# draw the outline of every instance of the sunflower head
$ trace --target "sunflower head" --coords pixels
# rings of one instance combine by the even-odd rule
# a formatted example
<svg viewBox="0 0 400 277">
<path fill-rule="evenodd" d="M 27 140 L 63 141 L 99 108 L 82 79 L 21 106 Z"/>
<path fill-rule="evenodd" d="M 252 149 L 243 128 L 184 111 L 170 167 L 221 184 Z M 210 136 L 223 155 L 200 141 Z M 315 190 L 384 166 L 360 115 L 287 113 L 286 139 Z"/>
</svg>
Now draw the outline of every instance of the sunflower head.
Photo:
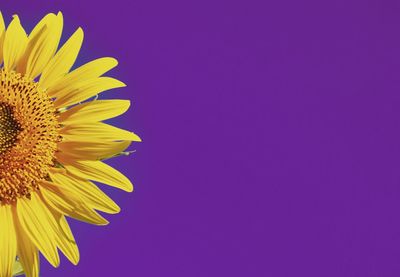
<svg viewBox="0 0 400 277">
<path fill-rule="evenodd" d="M 116 213 L 120 208 L 99 189 L 93 181 L 112 186 L 128 191 L 133 191 L 132 183 L 122 174 L 102 161 L 118 155 L 126 149 L 132 141 L 141 141 L 138 136 L 131 132 L 117 128 L 101 122 L 125 112 L 129 106 L 129 100 L 98 100 L 97 95 L 106 90 L 125 86 L 125 84 L 113 78 L 102 76 L 118 64 L 114 58 L 101 58 L 83 65 L 71 71 L 81 47 L 84 33 L 80 27 L 60 48 L 59 44 L 63 27 L 63 17 L 61 13 L 46 15 L 28 35 L 23 27 L 18 16 L 15 16 L 7 27 L 0 12 L 0 109 L 0 225 L 0 276 L 11 276 L 17 258 L 27 276 L 38 276 L 39 252 L 54 266 L 59 264 L 59 249 L 74 264 L 78 263 L 79 251 L 65 217 L 70 217 L 93 224 L 102 225 L 109 223 L 97 212 Z"/>
<path fill-rule="evenodd" d="M 8 72 L 3 69 L 0 73 L 0 111 L 1 115 L 0 124 L 1 131 L 0 166 L 0 200 L 2 204 L 8 204 L 15 203 L 19 197 L 30 197 L 30 193 L 40 189 L 39 183 L 43 180 L 47 180 L 49 176 L 49 169 L 54 166 L 56 161 L 54 157 L 57 147 L 58 142 L 62 141 L 62 137 L 60 134 L 60 124 L 58 121 L 55 108 L 52 101 L 45 91 L 39 89 L 35 82 L 24 77 L 19 73 L 13 71 Z"/>
</svg>

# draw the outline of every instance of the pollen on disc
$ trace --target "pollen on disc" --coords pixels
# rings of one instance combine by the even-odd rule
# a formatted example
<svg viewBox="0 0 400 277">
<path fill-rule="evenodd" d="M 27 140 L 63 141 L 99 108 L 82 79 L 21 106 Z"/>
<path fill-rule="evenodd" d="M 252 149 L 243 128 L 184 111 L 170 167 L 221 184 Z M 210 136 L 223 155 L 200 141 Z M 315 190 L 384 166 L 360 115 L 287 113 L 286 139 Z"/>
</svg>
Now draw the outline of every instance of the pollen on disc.
<svg viewBox="0 0 400 277">
<path fill-rule="evenodd" d="M 6 204 L 15 202 L 20 197 L 30 197 L 30 193 L 40 189 L 40 182 L 47 180 L 49 175 L 49 168 L 54 166 L 54 155 L 57 148 L 57 144 L 60 140 L 59 129 L 60 128 L 53 103 L 46 92 L 40 90 L 35 82 L 26 78 L 15 72 L 7 72 L 0 69 L 0 204 Z"/>
<path fill-rule="evenodd" d="M 4 102 L 0 102 L 0 155 L 14 146 L 18 135 L 22 129 L 20 124 L 15 120 L 13 111 L 13 107 Z"/>
</svg>

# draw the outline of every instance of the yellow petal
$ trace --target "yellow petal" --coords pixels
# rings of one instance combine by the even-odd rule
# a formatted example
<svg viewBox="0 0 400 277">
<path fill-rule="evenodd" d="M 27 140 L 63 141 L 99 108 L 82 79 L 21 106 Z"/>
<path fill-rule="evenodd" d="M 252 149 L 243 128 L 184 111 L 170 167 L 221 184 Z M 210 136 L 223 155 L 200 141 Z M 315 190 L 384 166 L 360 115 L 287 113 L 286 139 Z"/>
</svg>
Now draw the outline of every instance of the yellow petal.
<svg viewBox="0 0 400 277">
<path fill-rule="evenodd" d="M 63 90 L 57 91 L 57 95 L 53 96 L 57 97 L 54 103 L 55 107 L 58 108 L 67 106 L 81 102 L 102 92 L 108 90 L 122 87 L 126 86 L 124 83 L 116 79 L 109 77 L 99 77 L 82 82 L 78 82 L 75 84 L 70 84 L 70 86 L 64 88 Z"/>
<path fill-rule="evenodd" d="M 11 207 L 10 205 L 4 205 L 0 207 L 0 220 L 1 224 L 0 233 L 0 276 L 8 277 L 12 277 L 13 265 L 16 258 L 16 252 L 17 244 L 15 234 L 15 230 L 12 216 Z"/>
<path fill-rule="evenodd" d="M 107 142 L 99 141 L 94 142 L 88 141 L 82 142 L 66 141 L 58 143 L 58 148 L 59 152 L 57 152 L 56 157 L 68 157 L 73 159 L 82 160 L 101 160 L 105 159 L 110 158 L 124 151 L 131 143 L 130 141 L 115 142 L 111 141 Z"/>
<path fill-rule="evenodd" d="M 130 105 L 130 100 L 97 100 L 78 105 L 73 107 L 65 112 L 61 113 L 58 120 L 64 124 L 76 124 L 83 123 L 100 121 L 112 118 L 120 115 L 126 112 Z"/>
<path fill-rule="evenodd" d="M 4 61 L 4 66 L 7 71 L 13 70 L 23 55 L 27 44 L 27 36 L 23 28 L 20 23 L 18 16 L 14 16 L 13 20 L 8 27 L 5 34 L 3 51 Z"/>
<path fill-rule="evenodd" d="M 33 29 L 28 37 L 26 49 L 23 56 L 22 56 L 17 65 L 17 72 L 19 72 L 25 75 L 27 63 L 28 58 L 39 38 L 43 37 L 48 30 L 49 22 L 50 22 L 54 19 L 56 15 L 52 13 L 50 13 L 40 20 L 40 21 Z"/>
<path fill-rule="evenodd" d="M 5 25 L 2 13 L 0 11 L 0 65 L 3 61 L 3 47 L 5 35 Z"/>
<path fill-rule="evenodd" d="M 63 189 L 68 189 L 76 195 L 80 195 L 83 200 L 89 207 L 108 213 L 118 213 L 120 210 L 119 206 L 110 198 L 98 188 L 98 187 L 88 180 L 79 178 L 70 174 L 54 172 L 50 174 L 50 178 L 54 181 L 54 185 L 55 184 Z"/>
<path fill-rule="evenodd" d="M 63 215 L 51 208 L 52 206 L 50 205 L 48 210 L 48 222 L 52 233 L 57 246 L 66 256 L 73 264 L 77 264 L 79 260 L 79 252 L 75 240 Z M 43 186 L 38 194 L 40 198 L 43 202 L 47 202 L 43 195 L 44 189 Z"/>
<path fill-rule="evenodd" d="M 108 57 L 103 57 L 105 58 L 100 58 L 92 61 L 76 69 L 62 78 L 53 86 L 48 89 L 48 94 L 52 97 L 58 97 L 58 92 L 63 91 L 70 86 L 75 86 L 79 83 L 94 79 L 102 75 L 110 70 L 115 67 L 118 63 L 116 59 Z"/>
<path fill-rule="evenodd" d="M 14 209 L 13 213 L 18 244 L 17 252 L 20 261 L 23 267 L 25 273 L 27 277 L 39 277 L 39 257 L 37 248 L 29 238 L 25 232 L 18 219 L 16 211 Z"/>
<path fill-rule="evenodd" d="M 31 240 L 41 252 L 44 256 L 54 267 L 58 267 L 60 261 L 54 238 L 54 232 L 50 223 L 51 215 L 48 209 L 36 193 L 31 193 L 31 199 L 20 198 L 17 202 L 17 213 L 19 221 L 24 230 Z"/>
<path fill-rule="evenodd" d="M 71 231 L 68 223 L 64 215 L 54 210 L 51 210 L 57 224 L 56 225 L 57 235 L 56 233 L 57 244 L 59 248 L 64 254 L 72 264 L 77 265 L 79 261 L 80 257 L 79 250 L 74 237 Z"/>
<path fill-rule="evenodd" d="M 60 132 L 65 141 L 114 141 L 123 140 L 140 142 L 141 140 L 137 135 L 132 132 L 127 131 L 104 123 L 98 122 L 93 123 L 70 125 L 65 126 Z"/>
<path fill-rule="evenodd" d="M 65 157 L 74 159 L 79 160 L 100 160 L 107 159 L 119 154 L 125 150 L 132 143 L 129 141 L 122 141 L 118 142 L 110 141 L 103 141 L 99 140 L 97 141 L 82 141 L 78 142 L 72 141 L 66 141 L 58 143 L 58 148 L 59 152 L 57 152 L 56 157 Z"/>
<path fill-rule="evenodd" d="M 18 71 L 33 79 L 37 77 L 43 70 L 55 53 L 58 47 L 62 32 L 63 26 L 63 17 L 61 11 L 56 17 L 53 13 L 48 15 L 37 25 L 29 36 L 27 50 L 25 54 L 26 65 L 22 66 L 22 71 Z"/>
<path fill-rule="evenodd" d="M 30 42 L 32 38 L 37 37 L 37 35 L 41 32 L 44 27 L 48 27 L 53 21 L 56 17 L 57 16 L 53 13 L 48 13 L 38 22 L 31 32 L 29 36 L 29 40 Z"/>
<path fill-rule="evenodd" d="M 75 62 L 82 45 L 84 35 L 82 29 L 78 28 L 77 30 L 68 40 L 61 48 L 57 53 L 50 61 L 43 71 L 39 81 L 39 87 L 42 89 L 47 89 L 53 85 L 68 73 L 71 68 Z"/>
<path fill-rule="evenodd" d="M 49 205 L 58 212 L 81 221 L 97 225 L 107 225 L 109 222 L 97 213 L 89 208 L 77 195 L 73 194 L 70 190 L 66 189 L 61 190 L 60 187 L 50 182 L 43 182 L 41 186 L 41 191 L 44 198 Z"/>
<path fill-rule="evenodd" d="M 133 191 L 133 186 L 131 182 L 121 173 L 115 169 L 108 165 L 100 161 L 74 161 L 66 158 L 60 160 L 61 162 L 68 172 L 78 177 L 95 181 L 115 187 L 129 192 Z"/>
</svg>

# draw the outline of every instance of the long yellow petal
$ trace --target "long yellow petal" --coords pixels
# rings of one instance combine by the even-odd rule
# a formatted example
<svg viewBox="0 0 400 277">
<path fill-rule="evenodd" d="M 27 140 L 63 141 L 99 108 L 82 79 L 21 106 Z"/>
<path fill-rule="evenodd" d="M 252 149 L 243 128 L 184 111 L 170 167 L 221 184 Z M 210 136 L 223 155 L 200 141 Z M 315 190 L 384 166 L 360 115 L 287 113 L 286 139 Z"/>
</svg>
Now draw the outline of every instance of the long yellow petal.
<svg viewBox="0 0 400 277">
<path fill-rule="evenodd" d="M 50 174 L 50 178 L 53 180 L 56 185 L 61 187 L 61 189 L 68 189 L 76 195 L 80 195 L 84 202 L 90 207 L 100 211 L 113 214 L 119 212 L 120 210 L 119 206 L 93 183 L 85 179 L 82 179 L 67 173 L 60 173 L 56 171 Z"/>
<path fill-rule="evenodd" d="M 82 82 L 77 82 L 76 84 L 72 84 L 64 89 L 57 92 L 56 99 L 53 105 L 57 108 L 64 107 L 81 102 L 102 92 L 108 90 L 122 87 L 126 86 L 124 83 L 116 79 L 109 77 L 101 77 Z"/>
<path fill-rule="evenodd" d="M 140 142 L 141 140 L 137 135 L 132 132 L 127 131 L 104 123 L 98 122 L 82 124 L 68 125 L 61 129 L 60 133 L 65 140 L 66 141 L 112 141 L 123 140 Z"/>
<path fill-rule="evenodd" d="M 17 65 L 17 67 L 16 71 L 25 74 L 26 70 L 27 64 L 28 59 L 35 45 L 39 40 L 40 38 L 45 37 L 45 35 L 48 30 L 51 21 L 53 21 L 56 16 L 55 14 L 51 13 L 49 13 L 40 20 L 38 24 L 36 24 L 36 25 L 31 32 L 28 37 L 26 49 L 23 56 L 22 56 Z"/>
<path fill-rule="evenodd" d="M 53 85 L 68 73 L 71 68 L 75 62 L 82 45 L 84 35 L 82 29 L 78 28 L 76 31 L 61 48 L 57 53 L 50 61 L 43 71 L 39 81 L 39 87 L 42 89 L 47 89 Z"/>
<path fill-rule="evenodd" d="M 49 222 L 51 215 L 48 209 L 36 193 L 31 193 L 31 199 L 20 198 L 17 202 L 17 213 L 19 221 L 24 230 L 31 240 L 41 252 L 44 256 L 54 267 L 58 267 L 60 261 L 55 242 L 53 229 Z"/>
<path fill-rule="evenodd" d="M 23 55 L 27 45 L 27 36 L 25 31 L 20 23 L 19 17 L 15 15 L 12 21 L 8 27 L 5 34 L 4 43 L 3 53 L 4 57 L 4 66 L 7 71 L 13 70 Z"/>
<path fill-rule="evenodd" d="M 58 148 L 59 152 L 57 152 L 56 157 L 70 157 L 74 159 L 81 160 L 100 160 L 107 159 L 119 154 L 125 150 L 132 143 L 129 141 L 123 141 L 119 142 L 109 141 L 95 141 L 97 142 L 88 141 L 82 142 L 66 141 L 58 144 Z"/>
<path fill-rule="evenodd" d="M 54 210 L 50 210 L 55 220 L 56 224 L 55 229 L 56 227 L 56 236 L 57 244 L 59 248 L 64 254 L 72 264 L 77 265 L 79 261 L 80 257 L 79 250 L 74 237 L 71 231 L 68 223 L 66 220 L 65 216 L 58 212 Z"/>
<path fill-rule="evenodd" d="M 115 169 L 108 165 L 100 161 L 75 161 L 68 159 L 60 159 L 61 162 L 68 172 L 78 177 L 95 181 L 115 187 L 129 192 L 133 191 L 133 186 L 129 179 L 121 173 Z"/>
<path fill-rule="evenodd" d="M 43 196 L 46 201 L 52 208 L 61 213 L 81 221 L 97 225 L 107 225 L 108 221 L 106 220 L 96 212 L 92 210 L 78 197 L 72 193 L 65 189 L 61 191 L 60 187 L 50 182 L 43 182 L 41 190 Z"/>
<path fill-rule="evenodd" d="M 0 11 L 0 65 L 3 61 L 3 49 L 5 34 L 5 25 L 2 13 Z"/>
<path fill-rule="evenodd" d="M 48 13 L 37 23 L 31 32 L 29 36 L 29 42 L 32 42 L 32 39 L 39 36 L 38 35 L 42 32 L 42 28 L 43 29 L 51 25 L 51 24 L 56 17 L 57 16 L 53 13 Z"/>
<path fill-rule="evenodd" d="M 37 248 L 29 238 L 25 232 L 18 219 L 17 213 L 14 208 L 13 213 L 18 244 L 17 252 L 19 259 L 23 267 L 25 273 L 27 277 L 39 277 L 39 257 Z"/>
<path fill-rule="evenodd" d="M 16 256 L 16 252 L 17 244 L 15 234 L 15 230 L 12 216 L 11 207 L 10 205 L 4 205 L 0 207 L 0 223 L 1 221 L 0 234 L 0 276 L 8 277 L 12 277 L 13 266 Z"/>
<path fill-rule="evenodd" d="M 62 92 L 67 88 L 71 86 L 77 85 L 77 83 L 87 82 L 88 81 L 96 78 L 102 75 L 118 65 L 118 63 L 116 59 L 108 57 L 103 57 L 105 58 L 100 58 L 92 61 L 81 66 L 68 74 L 63 78 L 59 79 L 59 80 L 55 85 L 48 89 L 48 94 L 52 97 L 58 97 L 58 92 Z"/>
<path fill-rule="evenodd" d="M 63 17 L 61 11 L 57 16 L 50 14 L 43 19 L 34 29 L 28 38 L 28 43 L 27 50 L 25 55 L 26 63 L 26 68 L 24 65 L 22 73 L 29 77 L 33 79 L 37 77 L 41 73 L 55 53 L 58 47 L 59 42 L 61 37 L 63 26 Z"/>
<path fill-rule="evenodd" d="M 64 124 L 76 124 L 92 122 L 100 121 L 112 118 L 120 115 L 126 112 L 130 105 L 130 100 L 95 100 L 97 101 L 92 101 L 79 105 L 73 107 L 65 112 L 61 113 L 58 120 Z"/>
<path fill-rule="evenodd" d="M 57 246 L 66 256 L 73 264 L 77 264 L 79 260 L 79 252 L 75 240 L 63 215 L 52 208 L 52 205 L 47 206 L 48 210 L 48 221 L 50 228 L 50 230 L 53 234 L 54 240 Z M 43 194 L 44 190 L 43 187 L 38 194 L 43 203 L 47 202 Z"/>
</svg>

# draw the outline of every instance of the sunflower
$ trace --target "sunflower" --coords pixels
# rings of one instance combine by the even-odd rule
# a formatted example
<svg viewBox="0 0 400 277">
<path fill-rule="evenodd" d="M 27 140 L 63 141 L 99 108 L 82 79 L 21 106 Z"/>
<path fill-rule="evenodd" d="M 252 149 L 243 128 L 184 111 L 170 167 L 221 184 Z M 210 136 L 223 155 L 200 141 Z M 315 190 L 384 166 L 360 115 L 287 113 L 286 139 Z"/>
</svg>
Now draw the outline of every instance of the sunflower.
<svg viewBox="0 0 400 277">
<path fill-rule="evenodd" d="M 63 27 L 63 14 L 47 14 L 27 36 L 18 16 L 14 15 L 10 24 L 6 27 L 0 12 L 0 103 L 0 277 L 12 276 L 16 269 L 16 263 L 20 263 L 27 277 L 39 275 L 39 252 L 56 268 L 60 263 L 59 250 L 75 265 L 79 260 L 79 252 L 66 218 L 69 217 L 96 225 L 105 225 L 109 222 L 97 212 L 119 213 L 119 207 L 96 186 L 93 181 L 112 186 L 129 192 L 134 189 L 131 183 L 123 174 L 101 161 L 122 154 L 132 141 L 140 141 L 139 137 L 131 132 L 117 128 L 102 122 L 122 114 L 129 108 L 130 102 L 126 100 L 98 100 L 97 96 L 100 92 L 126 86 L 121 81 L 103 75 L 117 65 L 117 60 L 107 57 L 98 59 L 85 64 L 71 71 L 81 47 L 83 39 L 83 31 L 79 27 L 59 49 L 59 44 Z"/>
</svg>

